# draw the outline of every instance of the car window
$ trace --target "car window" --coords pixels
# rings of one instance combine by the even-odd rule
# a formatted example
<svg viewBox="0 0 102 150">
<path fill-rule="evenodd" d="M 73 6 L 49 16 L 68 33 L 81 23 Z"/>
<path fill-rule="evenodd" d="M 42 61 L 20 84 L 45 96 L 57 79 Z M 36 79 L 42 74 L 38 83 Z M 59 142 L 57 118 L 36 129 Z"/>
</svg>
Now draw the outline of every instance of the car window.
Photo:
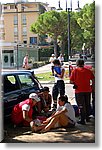
<svg viewBox="0 0 102 150">
<path fill-rule="evenodd" d="M 18 75 L 19 79 L 21 83 L 21 87 L 23 88 L 27 88 L 35 86 L 34 85 L 34 83 L 30 75 L 24 75 L 26 74 L 22 75 Z"/>
<path fill-rule="evenodd" d="M 3 77 L 3 85 L 4 93 L 6 93 L 14 91 L 18 89 L 19 89 L 19 85 L 18 84 L 15 76 L 13 75 L 7 75 Z"/>
<path fill-rule="evenodd" d="M 13 75 L 11 76 L 7 76 L 7 79 L 13 84 L 17 83 L 16 82 L 16 80 L 14 76 Z"/>
</svg>

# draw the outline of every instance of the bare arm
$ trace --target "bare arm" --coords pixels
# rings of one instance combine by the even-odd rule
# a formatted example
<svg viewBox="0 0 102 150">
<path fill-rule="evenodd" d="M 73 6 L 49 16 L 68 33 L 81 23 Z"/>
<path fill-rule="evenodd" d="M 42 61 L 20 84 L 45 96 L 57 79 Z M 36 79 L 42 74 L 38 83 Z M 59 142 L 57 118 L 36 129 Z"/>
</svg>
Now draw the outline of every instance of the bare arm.
<svg viewBox="0 0 102 150">
<path fill-rule="evenodd" d="M 29 122 L 33 121 L 32 120 L 32 118 L 29 118 L 28 113 L 28 111 L 24 110 L 23 110 L 23 119 Z"/>
<path fill-rule="evenodd" d="M 48 118 L 47 121 L 49 121 L 53 118 L 61 115 L 61 114 L 65 114 L 66 111 L 67 113 L 67 109 L 63 109 L 65 110 L 57 111 Z"/>
</svg>

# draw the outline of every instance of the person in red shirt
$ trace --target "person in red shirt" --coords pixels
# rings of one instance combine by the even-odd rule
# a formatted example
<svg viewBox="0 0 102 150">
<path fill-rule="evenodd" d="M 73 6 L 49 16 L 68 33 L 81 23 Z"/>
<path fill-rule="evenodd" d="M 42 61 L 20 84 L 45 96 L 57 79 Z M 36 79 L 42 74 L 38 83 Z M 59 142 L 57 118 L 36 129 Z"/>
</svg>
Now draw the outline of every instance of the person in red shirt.
<svg viewBox="0 0 102 150">
<path fill-rule="evenodd" d="M 32 93 L 29 95 L 29 99 L 27 99 L 21 102 L 14 106 L 11 117 L 12 121 L 14 125 L 20 125 L 20 124 L 25 126 L 29 126 L 31 121 L 33 120 L 32 117 L 33 110 L 33 106 L 37 104 L 36 103 L 40 101 L 40 100 L 37 94 L 36 93 Z"/>
<path fill-rule="evenodd" d="M 91 70 L 88 69 L 84 67 L 84 60 L 80 59 L 78 61 L 77 59 L 76 65 L 77 63 L 77 68 L 74 69 L 71 74 L 70 79 L 70 83 L 74 84 L 73 88 L 75 89 L 75 95 L 76 101 L 80 110 L 80 114 L 81 120 L 78 121 L 78 123 L 83 124 L 83 125 L 87 123 L 86 122 L 88 122 L 89 121 L 90 109 L 90 103 L 91 97 L 92 87 L 94 84 L 94 78 L 95 78 Z M 92 82 L 92 85 L 89 84 Z M 85 118 L 86 120 L 86 121 L 85 123 Z"/>
</svg>

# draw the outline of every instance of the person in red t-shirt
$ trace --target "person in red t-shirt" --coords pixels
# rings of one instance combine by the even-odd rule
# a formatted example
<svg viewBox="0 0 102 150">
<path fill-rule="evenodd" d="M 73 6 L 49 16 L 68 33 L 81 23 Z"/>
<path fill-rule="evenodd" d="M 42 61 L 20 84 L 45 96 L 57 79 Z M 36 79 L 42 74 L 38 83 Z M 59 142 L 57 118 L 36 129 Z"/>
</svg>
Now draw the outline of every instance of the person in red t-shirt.
<svg viewBox="0 0 102 150">
<path fill-rule="evenodd" d="M 11 117 L 12 121 L 14 125 L 20 125 L 20 124 L 25 126 L 29 126 L 31 121 L 33 120 L 32 117 L 33 110 L 33 106 L 37 104 L 36 103 L 40 101 L 40 99 L 39 99 L 37 94 L 36 93 L 32 93 L 29 95 L 29 99 L 27 99 L 21 102 L 14 106 Z"/>
<path fill-rule="evenodd" d="M 85 124 L 85 118 L 87 123 L 89 121 L 90 109 L 90 103 L 91 97 L 92 87 L 94 84 L 94 78 L 95 78 L 91 70 L 88 69 L 84 67 L 84 60 L 78 59 L 76 65 L 77 63 L 77 68 L 74 69 L 71 74 L 70 79 L 70 83 L 74 84 L 73 88 L 75 89 L 75 95 L 76 101 L 78 105 L 80 110 L 80 114 L 81 120 L 77 122 L 79 123 L 82 124 Z M 92 81 L 92 85 L 90 85 L 90 81 Z"/>
</svg>

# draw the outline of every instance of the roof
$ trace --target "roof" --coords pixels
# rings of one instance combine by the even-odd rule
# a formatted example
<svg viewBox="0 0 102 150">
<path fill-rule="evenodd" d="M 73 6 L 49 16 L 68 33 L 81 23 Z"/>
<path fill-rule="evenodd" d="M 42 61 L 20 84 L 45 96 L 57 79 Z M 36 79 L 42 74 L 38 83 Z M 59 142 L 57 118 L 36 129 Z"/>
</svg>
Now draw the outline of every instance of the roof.
<svg viewBox="0 0 102 150">
<path fill-rule="evenodd" d="M 33 75 L 34 75 L 34 71 L 32 70 L 8 70 L 10 71 L 6 70 L 3 70 L 2 73 L 2 75 L 5 75 L 10 74 L 8 75 L 12 74 L 16 74 L 20 73 L 20 74 L 24 73 L 28 73 L 29 75 L 29 73 Z"/>
</svg>

